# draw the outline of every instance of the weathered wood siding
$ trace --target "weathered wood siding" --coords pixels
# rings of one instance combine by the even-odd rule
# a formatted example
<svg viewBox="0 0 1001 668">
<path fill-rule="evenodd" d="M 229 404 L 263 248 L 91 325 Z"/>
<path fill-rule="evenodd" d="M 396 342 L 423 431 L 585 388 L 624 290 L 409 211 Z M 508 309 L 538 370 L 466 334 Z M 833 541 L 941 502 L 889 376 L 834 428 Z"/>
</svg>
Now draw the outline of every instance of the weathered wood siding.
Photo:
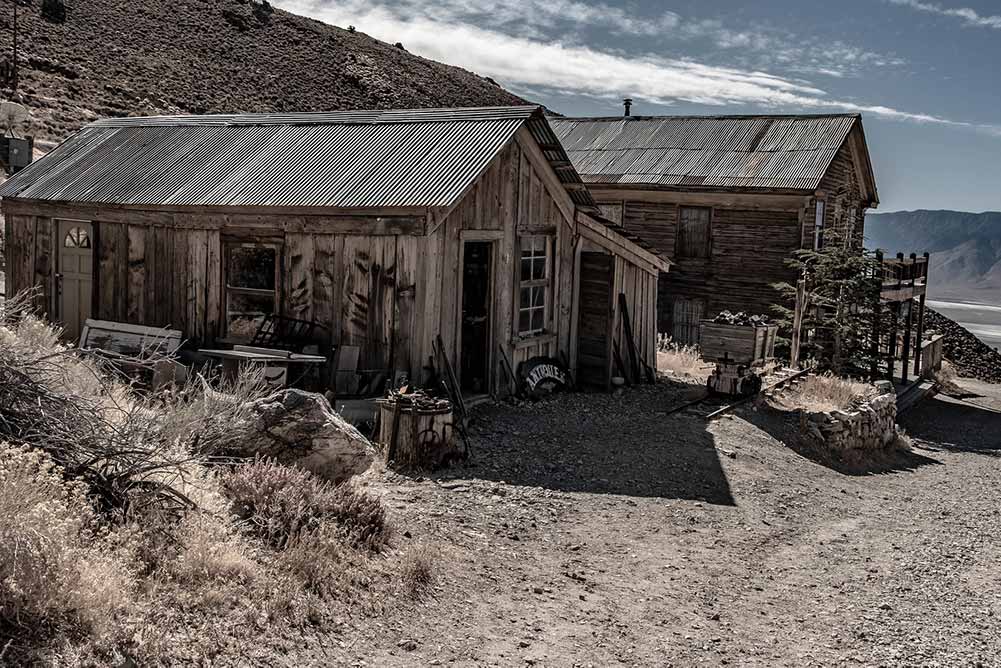
<svg viewBox="0 0 1001 668">
<path fill-rule="evenodd" d="M 467 241 L 492 241 L 494 247 L 492 272 L 493 292 L 490 362 L 492 391 L 503 393 L 507 387 L 499 351 L 503 349 L 516 372 L 521 363 L 538 356 L 569 359 L 574 283 L 574 234 L 573 207 L 548 165 L 525 135 L 519 134 L 499 155 L 448 214 L 428 240 L 428 254 L 440 258 L 435 267 L 437 291 L 429 291 L 428 300 L 440 307 L 441 320 L 430 322 L 429 341 L 440 333 L 447 353 L 457 369 L 461 346 L 461 304 L 463 244 Z M 551 241 L 551 286 L 544 334 L 523 339 L 518 336 L 518 310 L 521 237 L 535 235 L 548 236 Z"/>
<path fill-rule="evenodd" d="M 623 227 L 639 235 L 674 262 L 670 272 L 660 276 L 657 325 L 661 332 L 672 333 L 675 302 L 682 301 L 683 310 L 699 306 L 708 318 L 725 309 L 774 315 L 773 306 L 781 301 L 781 295 L 771 286 L 779 282 L 793 282 L 797 276 L 785 263 L 796 250 L 813 246 L 817 198 L 825 199 L 825 224 L 827 228 L 850 225 L 856 241 L 860 243 L 865 210 L 850 142 L 846 142 L 827 171 L 815 195 L 790 196 L 676 191 L 632 191 L 620 188 L 596 191 L 596 198 L 607 204 L 623 202 Z M 710 258 L 679 257 L 677 247 L 679 208 L 684 205 L 707 206 L 712 208 Z"/>
<path fill-rule="evenodd" d="M 467 241 L 492 242 L 492 300 L 489 356 L 491 392 L 504 394 L 508 387 L 500 350 L 515 368 L 535 356 L 554 357 L 576 366 L 577 264 L 582 245 L 573 203 L 530 134 L 522 129 L 450 209 L 343 213 L 259 212 L 233 209 L 171 210 L 4 201 L 7 233 L 8 291 L 39 285 L 38 306 L 51 314 L 55 245 L 52 232 L 55 219 L 65 218 L 91 222 L 94 238 L 93 318 L 180 329 L 191 346 L 213 346 L 225 333 L 225 249 L 228 242 L 269 244 L 278 250 L 277 310 L 284 315 L 316 321 L 325 328 L 317 333 L 317 344 L 359 346 L 359 369 L 397 370 L 422 381 L 438 334 L 455 369 L 460 372 L 463 243 Z M 609 336 L 626 349 L 618 294 L 626 294 L 639 353 L 650 364 L 655 364 L 656 267 L 630 252 L 631 242 L 601 237 L 599 226 L 589 230 L 593 247 L 614 255 Z M 549 240 L 549 284 L 544 332 L 522 338 L 518 330 L 521 239 L 542 235 Z"/>
</svg>

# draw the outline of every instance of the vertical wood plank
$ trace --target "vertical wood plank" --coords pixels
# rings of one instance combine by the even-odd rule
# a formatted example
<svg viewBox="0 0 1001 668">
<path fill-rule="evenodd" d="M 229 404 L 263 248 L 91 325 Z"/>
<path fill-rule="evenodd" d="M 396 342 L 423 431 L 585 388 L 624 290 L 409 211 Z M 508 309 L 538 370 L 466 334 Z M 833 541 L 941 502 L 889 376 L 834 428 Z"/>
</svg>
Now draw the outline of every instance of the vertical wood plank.
<svg viewBox="0 0 1001 668">
<path fill-rule="evenodd" d="M 224 283 L 224 277 L 222 265 L 222 251 L 220 234 L 218 230 L 206 230 L 205 235 L 206 252 L 205 256 L 205 282 L 204 287 L 205 319 L 204 340 L 208 343 L 221 336 L 222 306 Z"/>
<path fill-rule="evenodd" d="M 332 344 L 335 336 L 334 329 L 336 324 L 334 291 L 339 277 L 334 274 L 337 236 L 326 234 L 313 235 L 314 259 L 312 266 L 312 307 L 313 317 L 317 323 L 326 328 L 326 332 L 321 332 L 322 342 L 326 344 Z"/>
<path fill-rule="evenodd" d="M 145 311 L 146 291 L 146 244 L 147 228 L 140 225 L 127 225 L 128 231 L 128 257 L 127 322 L 137 324 L 147 324 Z"/>
<path fill-rule="evenodd" d="M 313 268 L 315 257 L 314 239 L 312 235 L 299 233 L 287 233 L 284 248 L 285 254 L 285 279 L 283 283 L 284 297 L 283 302 L 285 315 L 299 319 L 313 320 Z"/>
<path fill-rule="evenodd" d="M 393 370 L 405 372 L 409 378 L 414 378 L 413 359 L 413 343 L 415 324 L 415 302 L 417 286 L 418 237 L 402 236 L 396 238 L 395 287 L 393 330 Z"/>
<path fill-rule="evenodd" d="M 35 305 L 39 312 L 46 315 L 53 314 L 53 286 L 54 248 L 53 239 L 55 235 L 52 218 L 46 217 L 37 217 L 35 224 L 35 235 L 34 272 L 33 283 L 39 290 Z"/>
</svg>

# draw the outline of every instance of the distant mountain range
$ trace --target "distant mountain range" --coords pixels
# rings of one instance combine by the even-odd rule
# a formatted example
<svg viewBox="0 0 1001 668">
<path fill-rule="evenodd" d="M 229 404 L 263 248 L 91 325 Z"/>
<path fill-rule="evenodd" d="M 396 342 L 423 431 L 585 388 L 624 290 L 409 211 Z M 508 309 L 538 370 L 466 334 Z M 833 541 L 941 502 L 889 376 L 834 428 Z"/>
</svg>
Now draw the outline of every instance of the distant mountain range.
<svg viewBox="0 0 1001 668">
<path fill-rule="evenodd" d="M 865 230 L 867 248 L 881 248 L 890 253 L 931 252 L 929 295 L 935 299 L 955 301 L 971 301 L 1001 305 L 1001 212 L 973 213 L 944 210 L 917 210 L 919 211 L 867 214 Z"/>
<path fill-rule="evenodd" d="M 405 44 L 388 44 L 363 34 L 364 27 L 336 27 L 276 9 L 263 0 L 66 0 L 64 17 L 45 15 L 43 2 L 18 2 L 18 91 L 4 90 L 5 99 L 17 99 L 29 107 L 33 116 L 23 129 L 44 144 L 62 140 L 84 124 L 99 117 L 162 114 L 311 111 L 390 108 L 517 105 L 526 102 L 489 79 L 408 53 Z M 9 8 L 0 13 L 0 32 L 5 36 L 0 61 L 0 74 L 10 69 L 9 38 L 13 31 L 11 3 L 4 3 Z"/>
</svg>

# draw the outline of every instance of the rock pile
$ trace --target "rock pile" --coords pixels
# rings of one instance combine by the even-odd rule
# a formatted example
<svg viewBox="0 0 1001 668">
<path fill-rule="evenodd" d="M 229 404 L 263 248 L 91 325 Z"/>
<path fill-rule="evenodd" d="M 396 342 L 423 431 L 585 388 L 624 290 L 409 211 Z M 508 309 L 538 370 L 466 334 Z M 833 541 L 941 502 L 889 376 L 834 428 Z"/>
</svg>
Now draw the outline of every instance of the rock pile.
<svg viewBox="0 0 1001 668">
<path fill-rule="evenodd" d="M 926 308 L 925 319 L 925 330 L 945 335 L 943 351 L 945 359 L 953 365 L 960 376 L 974 378 L 986 382 L 1001 383 L 1001 353 L 993 349 L 959 324 L 930 308 Z"/>
<path fill-rule="evenodd" d="M 891 383 L 887 381 L 880 381 L 875 384 L 879 391 L 878 395 L 866 401 L 850 412 L 838 410 L 806 414 L 809 431 L 833 451 L 844 452 L 855 450 L 874 451 L 892 446 L 897 438 L 896 413 L 897 415 L 896 395 Z"/>
</svg>

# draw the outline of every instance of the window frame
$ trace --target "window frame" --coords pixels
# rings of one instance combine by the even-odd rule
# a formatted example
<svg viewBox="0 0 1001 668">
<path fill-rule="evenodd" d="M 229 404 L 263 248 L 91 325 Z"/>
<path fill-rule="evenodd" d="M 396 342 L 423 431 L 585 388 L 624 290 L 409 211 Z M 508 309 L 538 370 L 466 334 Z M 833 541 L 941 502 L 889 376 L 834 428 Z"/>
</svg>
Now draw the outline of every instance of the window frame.
<svg viewBox="0 0 1001 668">
<path fill-rule="evenodd" d="M 222 287 L 223 293 L 222 306 L 223 336 L 228 339 L 245 338 L 235 335 L 230 331 L 231 312 L 230 303 L 232 294 L 243 295 L 254 297 L 271 297 L 273 301 L 273 314 L 280 315 L 282 311 L 281 298 L 282 294 L 281 283 L 283 248 L 281 241 L 275 240 L 262 240 L 224 239 L 222 245 Z M 229 284 L 230 254 L 234 248 L 265 248 L 272 249 L 275 255 L 273 289 L 267 289 L 233 286 Z"/>
<path fill-rule="evenodd" d="M 514 324 L 517 336 L 522 340 L 547 335 L 549 325 L 552 299 L 553 255 L 553 239 L 552 235 L 535 234 L 520 236 L 517 268 L 518 288 Z M 523 279 L 521 274 L 525 251 L 530 249 L 535 254 L 539 249 L 535 245 L 541 241 L 544 261 L 543 277 Z M 542 311 L 542 322 L 540 328 L 532 328 L 533 312 Z M 542 295 L 542 306 L 532 306 L 532 296 L 539 291 Z M 521 329 L 522 314 L 528 311 L 529 329 Z M 529 306 L 522 307 L 522 296 L 525 290 L 529 290 Z M 537 259 L 540 255 L 532 255 L 532 259 Z M 526 249 L 526 242 L 531 245 Z"/>
<path fill-rule="evenodd" d="M 675 258 L 679 258 L 698 260 L 710 260 L 712 256 L 713 228 L 714 208 L 710 206 L 684 205 L 678 205 L 677 218 L 677 228 L 675 242 Z M 682 254 L 683 244 L 682 245 L 683 222 L 684 212 L 687 210 L 695 210 L 707 212 L 705 255 L 694 255 Z"/>
<path fill-rule="evenodd" d="M 817 199 L 815 203 L 815 215 L 813 237 L 813 250 L 818 251 L 822 249 L 824 244 L 824 234 L 826 227 L 826 199 Z"/>
</svg>

